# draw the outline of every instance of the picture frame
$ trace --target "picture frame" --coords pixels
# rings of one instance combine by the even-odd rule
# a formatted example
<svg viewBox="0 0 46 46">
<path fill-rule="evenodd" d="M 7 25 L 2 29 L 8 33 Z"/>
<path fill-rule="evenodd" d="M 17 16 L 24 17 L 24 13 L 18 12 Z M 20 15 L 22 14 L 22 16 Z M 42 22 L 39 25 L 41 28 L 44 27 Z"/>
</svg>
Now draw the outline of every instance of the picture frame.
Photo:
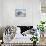
<svg viewBox="0 0 46 46">
<path fill-rule="evenodd" d="M 16 9 L 15 12 L 15 16 L 18 17 L 25 17 L 26 15 L 26 9 Z"/>
</svg>

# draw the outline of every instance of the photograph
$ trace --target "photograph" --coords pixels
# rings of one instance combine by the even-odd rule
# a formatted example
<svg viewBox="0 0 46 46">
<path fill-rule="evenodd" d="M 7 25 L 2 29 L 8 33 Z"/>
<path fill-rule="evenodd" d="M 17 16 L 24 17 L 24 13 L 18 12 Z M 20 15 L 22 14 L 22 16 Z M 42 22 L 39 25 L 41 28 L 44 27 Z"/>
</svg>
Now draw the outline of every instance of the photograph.
<svg viewBox="0 0 46 46">
<path fill-rule="evenodd" d="M 15 16 L 18 17 L 26 17 L 26 9 L 16 9 L 15 12 Z"/>
</svg>

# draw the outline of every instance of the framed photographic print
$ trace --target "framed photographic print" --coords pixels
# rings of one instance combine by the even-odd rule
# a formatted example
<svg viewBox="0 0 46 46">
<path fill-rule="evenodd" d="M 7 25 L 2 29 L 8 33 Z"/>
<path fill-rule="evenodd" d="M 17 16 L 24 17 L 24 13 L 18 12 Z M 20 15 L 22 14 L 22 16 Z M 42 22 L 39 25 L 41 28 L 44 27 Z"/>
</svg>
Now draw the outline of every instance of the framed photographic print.
<svg viewBox="0 0 46 46">
<path fill-rule="evenodd" d="M 25 17 L 26 15 L 26 9 L 16 9 L 15 12 L 16 17 Z"/>
</svg>

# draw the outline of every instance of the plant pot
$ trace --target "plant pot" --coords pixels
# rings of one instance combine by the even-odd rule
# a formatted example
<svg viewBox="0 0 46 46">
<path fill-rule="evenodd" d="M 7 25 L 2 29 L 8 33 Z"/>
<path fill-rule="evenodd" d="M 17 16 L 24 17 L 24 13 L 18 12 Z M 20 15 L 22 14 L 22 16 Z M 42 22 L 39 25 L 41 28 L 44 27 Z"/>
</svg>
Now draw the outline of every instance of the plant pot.
<svg viewBox="0 0 46 46">
<path fill-rule="evenodd" d="M 40 37 L 44 37 L 44 32 L 41 32 Z"/>
</svg>

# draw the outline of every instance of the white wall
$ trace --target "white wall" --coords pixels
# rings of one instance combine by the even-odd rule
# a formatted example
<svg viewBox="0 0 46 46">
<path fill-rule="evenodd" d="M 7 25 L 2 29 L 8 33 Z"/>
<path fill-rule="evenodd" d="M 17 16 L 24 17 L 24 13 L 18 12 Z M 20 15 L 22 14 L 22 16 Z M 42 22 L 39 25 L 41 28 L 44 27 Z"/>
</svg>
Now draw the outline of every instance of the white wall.
<svg viewBox="0 0 46 46">
<path fill-rule="evenodd" d="M 0 0 L 0 27 L 2 23 L 2 0 Z"/>
<path fill-rule="evenodd" d="M 32 14 L 33 12 L 33 26 L 37 26 L 37 23 L 38 25 L 41 19 L 41 14 L 40 16 L 41 12 L 40 14 L 41 5 L 40 0 L 33 0 L 32 7 L 33 5 L 32 9 L 33 8 L 32 12 L 33 10 Z"/>
<path fill-rule="evenodd" d="M 2 14 L 3 18 L 2 22 L 4 22 L 2 24 L 3 26 L 8 25 L 32 25 L 36 26 L 40 19 L 40 1 L 38 0 L 3 0 L 3 16 Z M 16 17 L 15 14 L 15 9 L 26 9 L 26 17 Z"/>
</svg>

